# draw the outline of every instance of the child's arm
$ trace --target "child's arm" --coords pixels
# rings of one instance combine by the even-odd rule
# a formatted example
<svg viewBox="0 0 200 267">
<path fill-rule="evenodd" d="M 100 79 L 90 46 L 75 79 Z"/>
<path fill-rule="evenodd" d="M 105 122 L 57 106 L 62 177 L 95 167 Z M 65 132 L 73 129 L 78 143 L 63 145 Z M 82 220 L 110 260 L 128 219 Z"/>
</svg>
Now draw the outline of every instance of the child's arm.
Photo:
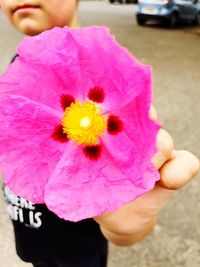
<svg viewBox="0 0 200 267">
<path fill-rule="evenodd" d="M 199 169 L 199 161 L 194 155 L 186 151 L 177 151 L 173 149 L 173 143 L 171 137 L 164 130 L 160 130 L 157 143 L 158 151 L 156 155 L 154 156 L 153 161 L 160 173 L 161 179 L 156 185 L 153 190 L 145 194 L 132 202 L 125 205 L 115 212 L 105 214 L 94 219 L 100 224 L 101 231 L 108 240 L 118 245 L 131 245 L 141 240 L 151 233 L 156 223 L 156 220 L 159 213 L 163 208 L 175 190 L 182 188 L 185 185 L 192 179 Z"/>
</svg>

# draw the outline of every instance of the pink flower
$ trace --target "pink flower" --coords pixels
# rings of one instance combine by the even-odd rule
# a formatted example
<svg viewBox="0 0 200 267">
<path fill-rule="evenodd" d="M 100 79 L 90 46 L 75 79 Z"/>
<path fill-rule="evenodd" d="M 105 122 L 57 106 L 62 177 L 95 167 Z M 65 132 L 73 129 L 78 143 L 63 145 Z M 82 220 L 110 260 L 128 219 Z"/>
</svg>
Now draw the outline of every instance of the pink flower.
<svg viewBox="0 0 200 267">
<path fill-rule="evenodd" d="M 159 178 L 159 174 L 150 161 L 156 150 L 155 139 L 159 126 L 147 117 L 151 101 L 151 67 L 142 65 L 114 40 L 105 27 L 93 27 L 78 29 L 70 29 L 66 27 L 52 29 L 34 37 L 28 37 L 23 40 L 17 50 L 19 55 L 0 80 L 0 167 L 4 174 L 5 183 L 15 193 L 22 197 L 35 203 L 44 203 L 60 217 L 68 220 L 75 221 L 99 215 L 105 212 L 112 211 L 129 202 L 153 188 L 155 183 Z"/>
</svg>

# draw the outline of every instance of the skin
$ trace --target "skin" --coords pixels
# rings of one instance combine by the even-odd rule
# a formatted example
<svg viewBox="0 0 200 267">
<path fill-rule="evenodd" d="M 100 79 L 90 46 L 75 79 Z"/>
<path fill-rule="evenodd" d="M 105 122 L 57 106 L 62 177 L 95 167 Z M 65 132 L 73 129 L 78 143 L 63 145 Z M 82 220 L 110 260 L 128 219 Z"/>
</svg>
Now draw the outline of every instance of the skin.
<svg viewBox="0 0 200 267">
<path fill-rule="evenodd" d="M 60 1 L 56 0 L 1 0 L 0 2 L 1 8 L 3 12 L 7 17 L 13 26 L 19 31 L 27 35 L 35 35 L 40 33 L 45 30 L 50 29 L 56 26 L 62 27 L 66 25 L 70 27 L 78 27 L 77 16 L 77 0 L 64 0 Z M 21 9 L 16 11 L 17 7 L 27 4 L 34 7 L 31 9 Z"/>
<path fill-rule="evenodd" d="M 118 245 L 124 246 L 133 244 L 141 240 L 151 233 L 156 223 L 158 214 L 167 203 L 174 192 L 189 183 L 196 174 L 200 168 L 199 161 L 194 155 L 187 151 L 177 150 L 174 149 L 173 141 L 170 135 L 165 130 L 161 129 L 157 136 L 157 152 L 153 158 L 152 161 L 160 173 L 160 181 L 155 185 L 154 189 L 133 201 L 123 206 L 114 212 L 104 214 L 93 219 L 99 223 L 101 231 L 108 240 Z M 66 25 L 70 27 L 78 27 L 77 14 L 77 0 L 0 0 L 0 7 L 11 23 L 17 30 L 27 35 L 35 35 L 40 33 L 45 30 L 58 26 L 62 27 Z M 16 7 L 24 4 L 31 4 L 37 7 L 32 9 L 15 12 Z M 150 111 L 150 118 L 157 120 L 156 110 L 152 107 Z"/>
</svg>

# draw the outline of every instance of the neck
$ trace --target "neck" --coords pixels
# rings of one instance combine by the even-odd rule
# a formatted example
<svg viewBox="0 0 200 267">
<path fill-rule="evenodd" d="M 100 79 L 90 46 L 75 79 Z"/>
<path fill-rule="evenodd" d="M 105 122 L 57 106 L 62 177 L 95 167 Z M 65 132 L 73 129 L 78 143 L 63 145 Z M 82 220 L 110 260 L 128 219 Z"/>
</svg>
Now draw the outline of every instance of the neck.
<svg viewBox="0 0 200 267">
<path fill-rule="evenodd" d="M 71 28 L 79 28 L 80 27 L 77 13 L 75 13 L 72 21 L 69 26 Z"/>
</svg>

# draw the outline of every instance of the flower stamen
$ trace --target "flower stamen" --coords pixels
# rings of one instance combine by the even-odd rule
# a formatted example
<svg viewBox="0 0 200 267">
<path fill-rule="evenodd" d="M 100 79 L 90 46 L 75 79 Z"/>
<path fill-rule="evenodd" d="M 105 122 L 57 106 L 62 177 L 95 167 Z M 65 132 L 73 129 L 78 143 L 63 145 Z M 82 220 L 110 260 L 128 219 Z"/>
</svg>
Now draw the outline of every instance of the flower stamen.
<svg viewBox="0 0 200 267">
<path fill-rule="evenodd" d="M 91 127 L 91 119 L 87 117 L 85 117 L 80 120 L 80 125 L 83 129 L 87 129 Z"/>
<path fill-rule="evenodd" d="M 101 114 L 101 110 L 96 104 L 89 101 L 84 102 L 77 100 L 76 102 L 71 104 L 71 106 L 66 109 L 63 118 L 62 122 L 63 128 L 63 132 L 66 133 L 68 138 L 74 142 L 80 144 L 90 145 L 94 145 L 98 143 L 98 139 L 103 133 L 106 128 L 106 121 L 105 117 Z"/>
</svg>

